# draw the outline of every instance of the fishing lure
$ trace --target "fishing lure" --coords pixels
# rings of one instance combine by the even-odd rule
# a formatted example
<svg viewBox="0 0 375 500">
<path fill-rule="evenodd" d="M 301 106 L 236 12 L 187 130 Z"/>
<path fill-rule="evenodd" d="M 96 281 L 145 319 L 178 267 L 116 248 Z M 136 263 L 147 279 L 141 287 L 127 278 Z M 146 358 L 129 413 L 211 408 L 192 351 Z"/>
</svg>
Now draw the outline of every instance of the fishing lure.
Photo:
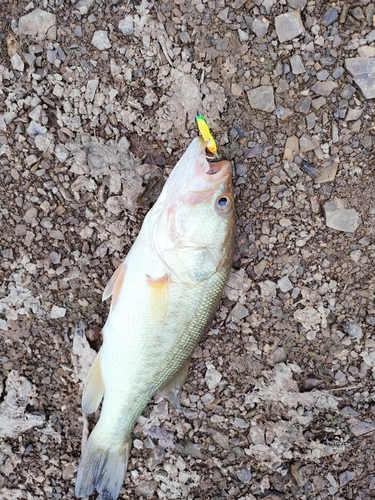
<svg viewBox="0 0 375 500">
<path fill-rule="evenodd" d="M 218 156 L 216 143 L 211 133 L 207 123 L 206 120 L 203 115 L 199 114 L 196 118 L 196 122 L 200 133 L 206 144 L 206 149 L 217 158 Z"/>
</svg>

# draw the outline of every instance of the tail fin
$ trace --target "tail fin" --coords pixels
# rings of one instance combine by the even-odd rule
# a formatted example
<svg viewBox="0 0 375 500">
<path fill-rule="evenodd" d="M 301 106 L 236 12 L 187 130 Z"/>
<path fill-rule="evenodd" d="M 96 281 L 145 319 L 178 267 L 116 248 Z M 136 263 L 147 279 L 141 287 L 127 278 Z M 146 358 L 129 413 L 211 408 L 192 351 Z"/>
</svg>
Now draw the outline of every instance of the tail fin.
<svg viewBox="0 0 375 500">
<path fill-rule="evenodd" d="M 96 427 L 91 434 L 84 450 L 79 466 L 76 479 L 75 493 L 78 498 L 82 498 L 90 495 L 95 489 L 100 493 L 103 500 L 117 500 L 123 481 L 126 471 L 131 444 L 131 440 L 117 444 L 118 443 L 106 443 L 100 437 L 100 432 Z"/>
</svg>

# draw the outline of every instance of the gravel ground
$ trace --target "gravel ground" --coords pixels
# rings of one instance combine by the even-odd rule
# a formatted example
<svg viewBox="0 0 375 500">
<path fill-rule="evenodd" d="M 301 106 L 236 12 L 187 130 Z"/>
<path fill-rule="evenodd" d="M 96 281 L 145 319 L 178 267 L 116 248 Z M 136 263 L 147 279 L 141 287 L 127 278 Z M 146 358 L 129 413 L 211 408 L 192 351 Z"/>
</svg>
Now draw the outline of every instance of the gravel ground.
<svg viewBox="0 0 375 500">
<path fill-rule="evenodd" d="M 181 413 L 156 396 L 134 428 L 134 443 L 121 499 L 201 499 L 369 499 L 375 497 L 374 449 L 375 285 L 375 190 L 374 186 L 375 8 L 373 1 L 270 0 L 124 1 L 2 0 L 0 26 L 0 194 L 1 198 L 0 379 L 0 500 L 74 499 L 74 479 L 81 450 L 82 434 L 95 423 L 96 414 L 87 421 L 80 409 L 82 382 L 95 350 L 100 347 L 100 331 L 109 309 L 100 296 L 109 278 L 134 241 L 144 217 L 175 162 L 196 132 L 194 118 L 198 111 L 206 115 L 224 156 L 234 161 L 237 204 L 237 246 L 233 270 L 214 323 L 197 348 L 182 396 Z"/>
</svg>

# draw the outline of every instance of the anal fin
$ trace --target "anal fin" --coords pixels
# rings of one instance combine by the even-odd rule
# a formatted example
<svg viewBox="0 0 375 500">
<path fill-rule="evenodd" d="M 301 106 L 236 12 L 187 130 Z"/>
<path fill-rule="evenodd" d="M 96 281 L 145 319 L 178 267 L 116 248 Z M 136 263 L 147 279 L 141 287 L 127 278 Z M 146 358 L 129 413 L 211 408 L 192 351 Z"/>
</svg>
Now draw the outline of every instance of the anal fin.
<svg viewBox="0 0 375 500">
<path fill-rule="evenodd" d="M 103 397 L 104 393 L 104 384 L 101 371 L 100 351 L 95 358 L 89 371 L 84 387 L 82 401 L 82 408 L 84 412 L 89 413 L 93 413 L 98 407 Z"/>
<path fill-rule="evenodd" d="M 167 399 L 171 403 L 179 410 L 181 410 L 180 398 L 182 390 L 182 387 L 186 379 L 190 363 L 190 357 L 182 367 L 158 392 L 159 395 Z"/>
</svg>

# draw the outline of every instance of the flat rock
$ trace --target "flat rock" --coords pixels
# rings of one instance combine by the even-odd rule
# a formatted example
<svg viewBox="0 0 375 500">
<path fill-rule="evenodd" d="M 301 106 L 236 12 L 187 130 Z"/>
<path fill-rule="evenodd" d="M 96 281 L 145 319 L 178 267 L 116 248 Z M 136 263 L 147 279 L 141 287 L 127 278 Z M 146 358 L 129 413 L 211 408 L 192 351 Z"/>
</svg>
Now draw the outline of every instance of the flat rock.
<svg viewBox="0 0 375 500">
<path fill-rule="evenodd" d="M 356 436 L 359 436 L 367 434 L 375 431 L 375 423 L 371 422 L 367 422 L 361 421 L 355 418 L 352 418 L 350 422 L 349 427 L 350 431 Z"/>
<path fill-rule="evenodd" d="M 137 486 L 135 489 L 135 494 L 137 497 L 141 497 L 152 498 L 157 488 L 158 484 L 156 481 L 141 481 Z"/>
<path fill-rule="evenodd" d="M 328 166 L 321 170 L 319 174 L 315 179 L 315 183 L 318 184 L 329 182 L 333 181 L 335 179 L 339 163 L 339 159 L 335 158 L 333 162 Z"/>
<path fill-rule="evenodd" d="M 279 39 L 280 43 L 291 40 L 297 37 L 305 31 L 305 29 L 301 19 L 300 12 L 296 11 L 291 11 L 280 15 L 275 18 L 275 27 L 277 35 Z"/>
<path fill-rule="evenodd" d="M 98 30 L 96 31 L 95 31 L 91 42 L 97 49 L 102 50 L 109 49 L 111 46 L 111 44 L 108 37 L 108 32 L 104 30 Z"/>
<path fill-rule="evenodd" d="M 234 318 L 238 321 L 239 321 L 247 316 L 248 316 L 249 312 L 247 308 L 241 304 L 240 305 L 238 302 L 231 312 L 231 316 Z"/>
<path fill-rule="evenodd" d="M 302 9 L 306 6 L 307 2 L 307 0 L 288 0 L 288 5 L 294 9 L 296 9 L 299 7 Z"/>
<path fill-rule="evenodd" d="M 344 208 L 343 200 L 337 199 L 332 200 L 325 203 L 323 207 L 324 209 L 326 224 L 329 227 L 340 231 L 349 232 L 353 232 L 357 229 L 361 222 L 360 217 L 358 213 L 355 209 L 350 209 Z"/>
<path fill-rule="evenodd" d="M 283 277 L 279 279 L 277 283 L 280 290 L 280 291 L 284 293 L 290 291 L 292 288 L 293 290 L 293 285 L 290 280 L 288 276 L 283 276 Z"/>
<path fill-rule="evenodd" d="M 307 330 L 314 329 L 319 325 L 321 320 L 319 312 L 315 308 L 308 306 L 302 309 L 298 309 L 294 314 L 294 318 Z"/>
<path fill-rule="evenodd" d="M 41 35 L 50 40 L 56 40 L 56 17 L 55 15 L 37 8 L 33 11 L 19 19 L 18 30 L 19 35 L 30 35 L 34 36 Z"/>
<path fill-rule="evenodd" d="M 299 140 L 297 136 L 293 135 L 293 136 L 288 137 L 286 143 L 285 142 L 284 153 L 283 158 L 286 160 L 293 160 L 294 154 L 297 154 L 299 151 Z"/>
<path fill-rule="evenodd" d="M 332 91 L 338 87 L 338 83 L 334 81 L 317 81 L 310 89 L 318 95 L 324 96 L 326 97 L 330 95 Z"/>
<path fill-rule="evenodd" d="M 350 58 L 345 60 L 345 67 L 346 69 L 354 79 L 355 82 L 358 86 L 366 99 L 370 99 L 375 98 L 375 58 L 359 57 L 355 58 Z"/>
<path fill-rule="evenodd" d="M 237 30 L 240 42 L 245 42 L 249 40 L 249 36 L 247 32 L 241 29 L 239 29 Z"/>
<path fill-rule="evenodd" d="M 297 54 L 294 54 L 290 59 L 291 66 L 292 70 L 292 73 L 298 75 L 296 74 L 301 74 L 305 73 L 305 69 L 301 56 Z"/>
<path fill-rule="evenodd" d="M 15 53 L 11 58 L 11 60 L 12 68 L 18 71 L 23 72 L 24 70 L 24 63 L 21 57 L 18 53 Z"/>
<path fill-rule="evenodd" d="M 66 310 L 65 308 L 54 305 L 53 304 L 50 314 L 50 318 L 52 319 L 56 319 L 63 318 L 66 314 Z"/>
<path fill-rule="evenodd" d="M 262 16 L 263 17 L 259 17 L 255 18 L 251 26 L 251 29 L 255 34 L 258 38 L 263 38 L 267 33 L 269 25 L 270 24 L 268 20 Z"/>
<path fill-rule="evenodd" d="M 303 134 L 299 140 L 299 144 L 300 152 L 304 153 L 315 149 L 319 146 L 319 142 L 318 138 L 314 137 L 310 138 L 307 134 Z"/>
<path fill-rule="evenodd" d="M 219 384 L 222 378 L 222 377 L 221 373 L 217 371 L 212 363 L 207 363 L 207 370 L 205 376 L 205 380 L 209 390 L 215 389 Z"/>
<path fill-rule="evenodd" d="M 277 296 L 276 295 L 276 285 L 273 281 L 269 280 L 267 280 L 263 282 L 259 282 L 260 290 L 262 298 L 273 297 Z"/>
<path fill-rule="evenodd" d="M 252 108 L 267 112 L 271 112 L 275 110 L 274 93 L 273 86 L 262 85 L 258 87 L 250 90 L 247 93 L 250 104 Z"/>
</svg>

